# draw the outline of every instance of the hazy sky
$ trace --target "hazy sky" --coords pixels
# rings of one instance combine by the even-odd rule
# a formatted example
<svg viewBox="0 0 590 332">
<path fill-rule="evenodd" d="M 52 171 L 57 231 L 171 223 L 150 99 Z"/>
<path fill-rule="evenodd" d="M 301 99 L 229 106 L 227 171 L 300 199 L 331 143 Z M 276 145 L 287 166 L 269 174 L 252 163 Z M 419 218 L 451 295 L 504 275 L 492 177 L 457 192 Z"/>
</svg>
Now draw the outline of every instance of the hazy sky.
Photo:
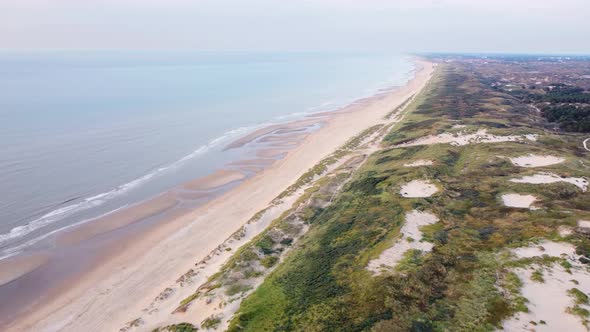
<svg viewBox="0 0 590 332">
<path fill-rule="evenodd" d="M 526 52 L 590 53 L 590 0 L 250 0 L 0 0 L 0 49 L 192 49 L 215 50 L 348 50 Z"/>
</svg>

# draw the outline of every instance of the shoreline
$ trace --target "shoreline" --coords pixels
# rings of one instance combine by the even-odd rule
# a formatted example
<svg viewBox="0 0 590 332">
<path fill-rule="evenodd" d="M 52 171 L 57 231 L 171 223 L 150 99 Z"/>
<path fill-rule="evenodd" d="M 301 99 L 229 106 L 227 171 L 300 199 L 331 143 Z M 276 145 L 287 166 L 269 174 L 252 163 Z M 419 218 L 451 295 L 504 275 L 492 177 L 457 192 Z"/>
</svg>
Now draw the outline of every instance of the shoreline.
<svg viewBox="0 0 590 332">
<path fill-rule="evenodd" d="M 239 175 L 231 168 L 221 176 L 231 180 L 227 183 L 216 178 L 200 179 L 191 182 L 197 189 L 208 186 L 214 188 L 228 183 L 239 182 L 236 186 L 194 209 L 181 208 L 166 216 L 167 221 L 144 230 L 138 238 L 110 247 L 104 258 L 98 260 L 96 266 L 81 273 L 78 280 L 60 289 L 54 290 L 50 300 L 35 304 L 34 309 L 24 314 L 7 326 L 7 330 L 84 330 L 89 331 L 118 330 L 163 290 L 162 286 L 172 282 L 222 243 L 250 219 L 252 215 L 268 206 L 270 202 L 307 170 L 358 133 L 376 123 L 410 96 L 418 92 L 429 80 L 434 64 L 418 60 L 414 78 L 404 86 L 362 100 L 330 113 L 322 118 L 307 118 L 307 122 L 324 122 L 323 127 L 304 136 L 294 135 L 293 128 L 283 125 L 269 132 L 281 131 L 285 135 L 292 135 L 282 142 L 293 139 L 302 141 L 294 146 L 281 146 L 280 141 L 266 139 L 270 145 L 260 159 L 246 160 L 234 165 L 238 169 L 260 171 L 252 176 Z M 269 131 L 257 136 L 248 135 L 235 145 L 247 144 L 261 137 L 268 137 Z M 164 213 L 168 205 L 170 200 L 162 203 Z M 286 154 L 280 159 L 265 157 Z M 150 211 L 142 210 L 143 215 L 150 215 Z M 132 222 L 122 227 L 133 226 Z"/>
</svg>

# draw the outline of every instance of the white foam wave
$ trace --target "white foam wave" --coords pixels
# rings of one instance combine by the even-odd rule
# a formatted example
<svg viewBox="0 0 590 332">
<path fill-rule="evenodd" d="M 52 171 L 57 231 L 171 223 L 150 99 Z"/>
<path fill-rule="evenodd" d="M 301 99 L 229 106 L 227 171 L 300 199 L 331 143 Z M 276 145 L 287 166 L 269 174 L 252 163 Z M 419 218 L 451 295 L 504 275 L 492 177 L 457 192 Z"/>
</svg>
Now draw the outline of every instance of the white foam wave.
<svg viewBox="0 0 590 332">
<path fill-rule="evenodd" d="M 126 204 L 118 208 L 93 218 L 85 219 L 76 223 L 63 227 L 42 235 L 24 243 L 17 246 L 12 247 L 2 250 L 1 254 L 0 259 L 1 260 L 14 256 L 20 253 L 24 249 L 29 247 L 57 233 L 61 232 L 70 228 L 78 226 L 83 224 L 109 215 L 126 208 L 130 205 Z"/>
</svg>

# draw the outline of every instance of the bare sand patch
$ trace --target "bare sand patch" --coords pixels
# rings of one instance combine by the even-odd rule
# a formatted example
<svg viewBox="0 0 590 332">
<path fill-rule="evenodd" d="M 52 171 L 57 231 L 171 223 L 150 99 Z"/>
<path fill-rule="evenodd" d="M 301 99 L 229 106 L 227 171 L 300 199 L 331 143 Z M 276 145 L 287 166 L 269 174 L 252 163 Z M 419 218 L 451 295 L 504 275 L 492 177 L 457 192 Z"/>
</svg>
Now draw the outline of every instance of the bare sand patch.
<svg viewBox="0 0 590 332">
<path fill-rule="evenodd" d="M 393 246 L 383 251 L 379 257 L 369 262 L 368 269 L 376 273 L 380 272 L 383 268 L 395 267 L 403 257 L 406 252 L 413 249 L 424 251 L 430 251 L 433 247 L 432 243 L 422 241 L 423 233 L 419 230 L 423 226 L 430 225 L 436 223 L 439 219 L 432 213 L 414 210 L 406 214 L 405 223 L 401 230 L 401 236 L 395 243 Z"/>
<path fill-rule="evenodd" d="M 428 181 L 420 180 L 413 180 L 406 184 L 401 187 L 400 194 L 404 197 L 410 198 L 425 197 L 431 197 L 434 193 L 438 192 L 438 188 L 435 185 Z"/>
<path fill-rule="evenodd" d="M 504 194 L 506 195 L 502 195 L 502 200 L 505 206 L 511 207 L 522 208 L 528 208 L 532 210 L 537 209 L 530 206 L 536 201 L 536 197 L 532 195 L 509 194 Z"/>
<path fill-rule="evenodd" d="M 404 167 L 416 167 L 425 166 L 429 166 L 433 165 L 433 161 L 429 160 L 417 160 L 411 163 L 405 164 L 404 163 Z"/>
<path fill-rule="evenodd" d="M 574 246 L 569 243 L 561 242 L 545 241 L 540 242 L 540 243 L 526 247 L 515 248 L 512 252 L 519 258 L 524 258 L 541 257 L 544 255 L 555 257 L 559 257 L 564 256 L 573 257 L 575 254 L 575 250 Z"/>
<path fill-rule="evenodd" d="M 510 182 L 520 183 L 541 184 L 547 184 L 561 182 L 565 182 L 570 183 L 582 189 L 582 191 L 586 191 L 588 187 L 588 182 L 585 178 L 563 177 L 559 176 L 555 174 L 546 172 L 542 172 L 531 176 L 525 176 L 519 179 L 511 179 Z"/>
<path fill-rule="evenodd" d="M 584 228 L 590 228 L 590 221 L 584 220 L 579 220 L 577 224 L 579 226 L 577 227 Z"/>
<path fill-rule="evenodd" d="M 547 155 L 540 155 L 528 154 L 530 155 L 513 158 L 510 158 L 511 162 L 516 166 L 523 167 L 540 167 L 552 165 L 560 163 L 566 160 L 560 157 L 553 156 Z"/>
<path fill-rule="evenodd" d="M 522 282 L 523 286 L 521 290 L 522 295 L 529 301 L 527 305 L 529 312 L 525 313 L 521 312 L 504 322 L 503 329 L 509 331 L 587 331 L 581 319 L 570 313 L 569 309 L 575 306 L 573 298 L 568 294 L 569 290 L 575 288 L 586 294 L 590 293 L 590 274 L 585 266 L 577 261 L 573 245 L 566 243 L 559 243 L 548 241 L 543 241 L 539 245 L 517 249 L 513 251 L 519 258 L 527 258 L 545 255 L 565 258 L 573 266 L 567 270 L 558 263 L 547 266 L 532 265 L 527 268 L 519 268 L 514 271 Z M 533 271 L 541 271 L 543 275 L 543 282 L 532 280 Z M 588 305 L 579 305 L 585 309 L 590 309 Z"/>
<path fill-rule="evenodd" d="M 569 236 L 573 234 L 573 228 L 568 226 L 559 226 L 558 231 L 558 232 L 561 237 L 565 237 Z"/>
<path fill-rule="evenodd" d="M 528 140 L 535 141 L 537 137 L 536 135 L 513 135 L 501 136 L 488 134 L 486 129 L 480 129 L 474 133 L 466 133 L 462 132 L 452 133 L 444 133 L 436 135 L 430 135 L 405 143 L 397 145 L 397 147 L 405 147 L 421 145 L 446 144 L 450 144 L 456 146 L 461 146 L 470 144 L 485 143 L 491 143 Z"/>
<path fill-rule="evenodd" d="M 504 331 L 535 331 L 539 332 L 562 331 L 587 331 L 580 318 L 568 312 L 574 305 L 574 301 L 567 291 L 575 287 L 586 294 L 590 293 L 590 275 L 582 269 L 570 269 L 571 275 L 561 266 L 557 264 L 543 270 L 543 276 L 544 282 L 538 282 L 531 280 L 533 269 L 519 269 L 515 272 L 524 284 L 521 290 L 523 296 L 528 299 L 529 313 L 520 313 L 503 323 Z M 589 309 L 587 305 L 582 305 L 585 309 Z M 541 319 L 546 324 L 540 324 Z M 569 280 L 576 280 L 577 284 Z"/>
</svg>

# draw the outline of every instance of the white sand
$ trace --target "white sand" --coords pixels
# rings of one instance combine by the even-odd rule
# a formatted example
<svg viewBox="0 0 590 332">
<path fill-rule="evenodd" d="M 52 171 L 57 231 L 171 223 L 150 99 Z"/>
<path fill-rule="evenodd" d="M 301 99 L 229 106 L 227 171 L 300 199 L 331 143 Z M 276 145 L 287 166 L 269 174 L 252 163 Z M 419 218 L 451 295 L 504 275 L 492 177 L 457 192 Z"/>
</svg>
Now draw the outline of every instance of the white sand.
<svg viewBox="0 0 590 332">
<path fill-rule="evenodd" d="M 505 206 L 511 207 L 522 208 L 528 208 L 535 209 L 530 207 L 534 202 L 536 199 L 536 197 L 531 195 L 509 194 L 504 194 L 506 195 L 502 195 L 502 200 Z"/>
<path fill-rule="evenodd" d="M 500 136 L 488 134 L 486 129 L 480 129 L 474 133 L 466 133 L 462 132 L 454 133 L 444 133 L 437 135 L 431 135 L 424 137 L 405 143 L 397 145 L 399 147 L 405 147 L 421 145 L 443 144 L 447 143 L 456 146 L 461 146 L 470 144 L 485 143 L 491 143 L 528 140 L 535 141 L 536 139 L 536 135 L 518 135 Z"/>
<path fill-rule="evenodd" d="M 579 220 L 577 224 L 579 226 L 577 227 L 584 228 L 590 228 L 590 221 L 584 220 Z"/>
<path fill-rule="evenodd" d="M 558 232 L 561 237 L 565 237 L 569 236 L 573 234 L 573 228 L 568 226 L 559 226 L 558 231 Z"/>
<path fill-rule="evenodd" d="M 519 248 L 513 251 L 519 258 L 547 255 L 557 257 L 567 258 L 572 267 L 569 274 L 560 264 L 556 263 L 549 267 L 534 265 L 528 268 L 521 268 L 514 270 L 523 283 L 522 295 L 530 301 L 527 305 L 529 313 L 520 313 L 504 322 L 503 327 L 505 331 L 587 331 L 580 318 L 567 312 L 567 307 L 573 307 L 574 303 L 572 297 L 567 293 L 571 288 L 576 288 L 585 293 L 590 294 L 590 274 L 585 266 L 575 260 L 575 249 L 571 244 L 545 241 L 538 245 L 526 248 Z M 538 269 L 542 270 L 544 282 L 531 281 L 532 272 Z M 576 280 L 579 284 L 577 285 L 570 280 Z M 539 324 L 542 319 L 547 324 Z M 590 309 L 590 307 L 582 305 L 585 309 Z M 540 246 L 546 250 L 539 250 Z M 538 324 L 534 326 L 531 321 Z"/>
<path fill-rule="evenodd" d="M 563 242 L 543 241 L 538 244 L 534 244 L 527 247 L 523 247 L 515 249 L 512 252 L 519 258 L 524 258 L 541 257 L 545 255 L 556 257 L 560 257 L 565 256 L 570 257 L 574 257 L 575 253 L 575 249 L 573 245 Z"/>
<path fill-rule="evenodd" d="M 519 179 L 510 179 L 511 182 L 519 183 L 542 184 L 547 184 L 561 182 L 565 182 L 570 183 L 578 187 L 584 191 L 586 191 L 588 187 L 588 182 L 585 178 L 565 177 L 561 177 L 555 174 L 546 172 L 542 172 L 531 176 L 525 176 Z"/>
<path fill-rule="evenodd" d="M 393 246 L 383 251 L 379 257 L 369 262 L 368 269 L 376 273 L 380 272 L 382 269 L 390 267 L 395 267 L 407 251 L 412 249 L 424 251 L 426 252 L 431 250 L 433 246 L 432 243 L 426 242 L 421 242 L 423 235 L 420 229 L 423 226 L 434 224 L 438 221 L 437 217 L 431 213 L 414 210 L 406 214 L 405 223 L 401 230 L 401 236 L 395 243 Z"/>
<path fill-rule="evenodd" d="M 405 164 L 403 165 L 406 167 L 416 167 L 425 166 L 429 166 L 433 165 L 433 161 L 429 160 L 417 160 L 411 163 Z"/>
<path fill-rule="evenodd" d="M 553 156 L 547 155 L 543 156 L 539 155 L 529 154 L 530 155 L 513 158 L 509 158 L 514 165 L 522 167 L 540 167 L 552 165 L 560 163 L 566 160 L 560 157 Z"/>
<path fill-rule="evenodd" d="M 227 193 L 188 214 L 166 223 L 140 239 L 126 244 L 126 250 L 104 262 L 98 267 L 51 298 L 38 304 L 30 312 L 8 327 L 5 331 L 117 331 L 127 323 L 141 315 L 141 310 L 151 303 L 164 289 L 216 248 L 249 220 L 252 215 L 268 206 L 270 202 L 311 167 L 367 128 L 384 122 L 384 118 L 390 111 L 421 90 L 431 78 L 434 66 L 431 62 L 417 61 L 423 69 L 416 73 L 416 77 L 403 87 L 353 104 L 329 117 L 324 127 L 305 138 L 304 142 L 288 153 L 286 157 Z M 186 296 L 195 291 L 190 287 L 185 287 Z"/>
<path fill-rule="evenodd" d="M 434 193 L 438 192 L 438 188 L 435 185 L 428 181 L 418 180 L 414 180 L 402 186 L 400 190 L 400 194 L 404 197 L 411 198 L 426 197 L 431 197 Z"/>
</svg>

